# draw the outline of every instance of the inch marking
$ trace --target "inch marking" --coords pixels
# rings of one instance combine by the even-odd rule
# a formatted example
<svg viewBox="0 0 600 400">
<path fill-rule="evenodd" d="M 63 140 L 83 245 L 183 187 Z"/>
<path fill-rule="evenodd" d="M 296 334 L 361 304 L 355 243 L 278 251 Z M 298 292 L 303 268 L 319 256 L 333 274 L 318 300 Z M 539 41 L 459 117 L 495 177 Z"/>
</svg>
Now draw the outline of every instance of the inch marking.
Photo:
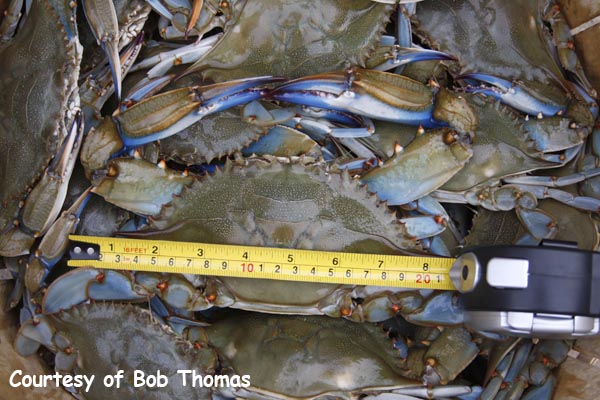
<svg viewBox="0 0 600 400">
<path fill-rule="evenodd" d="M 448 273 L 455 259 L 434 257 L 406 256 L 398 256 L 273 248 L 265 248 L 249 246 L 222 245 L 121 238 L 93 237 L 70 235 L 71 240 L 100 245 L 100 260 L 84 259 L 70 260 L 68 264 L 73 267 L 84 266 L 113 269 L 196 274 L 220 276 L 256 278 L 308 282 L 318 282 L 339 284 L 385 286 L 411 288 L 425 288 L 441 290 L 455 290 Z"/>
</svg>

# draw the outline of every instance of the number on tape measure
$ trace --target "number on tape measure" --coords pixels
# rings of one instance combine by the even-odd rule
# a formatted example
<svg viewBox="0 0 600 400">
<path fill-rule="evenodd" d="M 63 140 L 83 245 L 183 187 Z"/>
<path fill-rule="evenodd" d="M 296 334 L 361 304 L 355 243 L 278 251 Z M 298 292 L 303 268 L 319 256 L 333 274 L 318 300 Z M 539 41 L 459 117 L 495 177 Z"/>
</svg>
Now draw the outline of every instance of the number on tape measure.
<svg viewBox="0 0 600 400">
<path fill-rule="evenodd" d="M 246 277 L 270 279 L 355 285 L 373 285 L 454 290 L 448 272 L 455 259 L 409 256 L 396 256 L 301 250 L 293 250 L 281 248 L 267 248 L 199 243 L 192 243 L 139 239 L 91 237 L 72 235 L 71 240 L 79 242 L 95 244 L 100 246 L 100 257 L 95 260 L 69 260 L 69 266 L 91 266 L 101 268 L 194 274 L 236 277 Z"/>
</svg>

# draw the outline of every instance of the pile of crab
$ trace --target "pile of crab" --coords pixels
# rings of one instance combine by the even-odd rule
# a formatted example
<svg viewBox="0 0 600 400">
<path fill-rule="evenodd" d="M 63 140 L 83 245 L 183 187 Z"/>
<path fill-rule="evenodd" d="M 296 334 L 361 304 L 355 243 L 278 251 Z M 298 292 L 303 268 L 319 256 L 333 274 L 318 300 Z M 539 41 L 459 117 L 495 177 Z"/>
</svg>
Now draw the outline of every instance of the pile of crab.
<svg viewBox="0 0 600 400">
<path fill-rule="evenodd" d="M 367 398 L 550 399 L 557 384 L 553 371 L 565 358 L 572 342 L 515 338 L 466 329 L 456 295 L 447 292 L 138 272 L 65 268 L 69 233 L 366 253 L 456 256 L 464 246 L 500 244 L 536 245 L 546 238 L 576 241 L 581 249 L 596 250 L 598 242 L 600 128 L 595 129 L 598 70 L 574 43 L 599 25 L 585 24 L 580 15 L 598 16 L 600 9 L 567 3 L 572 15 L 564 16 L 560 1 L 544 0 L 474 2 L 465 0 L 386 1 L 356 0 L 81 0 L 0 1 L 0 191 L 0 259 L 16 282 L 8 303 L 20 311 L 20 327 L 14 346 L 23 357 L 52 354 L 50 367 L 65 373 L 109 375 L 121 369 L 131 378 L 135 369 L 171 376 L 168 388 L 135 388 L 130 378 L 117 390 L 96 383 L 90 392 L 67 388 L 76 398 L 96 399 L 117 398 Z M 175 377 L 180 369 L 194 369 L 200 374 L 251 375 L 251 386 L 207 389 L 182 385 Z M 567 25 L 570 18 L 579 21 L 578 31 Z"/>
</svg>

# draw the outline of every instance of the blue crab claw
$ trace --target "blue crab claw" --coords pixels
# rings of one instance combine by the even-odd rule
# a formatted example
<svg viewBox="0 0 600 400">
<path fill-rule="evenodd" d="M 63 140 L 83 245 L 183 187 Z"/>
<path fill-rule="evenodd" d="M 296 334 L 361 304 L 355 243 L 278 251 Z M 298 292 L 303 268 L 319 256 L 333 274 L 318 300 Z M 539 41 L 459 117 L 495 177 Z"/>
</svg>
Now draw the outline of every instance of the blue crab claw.
<svg viewBox="0 0 600 400">
<path fill-rule="evenodd" d="M 584 103 L 588 104 L 588 109 L 591 114 L 593 120 L 597 120 L 599 113 L 599 106 L 596 100 L 591 96 L 587 92 L 582 86 L 576 83 L 568 81 L 568 84 L 574 91 L 580 95 Z"/>
<path fill-rule="evenodd" d="M 153 10 L 161 16 L 169 20 L 172 20 L 174 16 L 173 15 L 159 0 L 146 0 L 147 3 L 151 6 Z"/>
<path fill-rule="evenodd" d="M 175 310 L 168 306 L 157 296 L 153 296 L 150 300 L 150 305 L 154 314 L 160 317 L 163 321 L 167 323 L 176 331 L 181 334 L 184 328 L 191 326 L 198 327 L 211 326 L 208 323 L 199 321 L 193 318 L 193 314 L 189 316 L 189 318 L 177 314 L 186 312 L 183 310 Z"/>
<path fill-rule="evenodd" d="M 444 122 L 435 120 L 432 115 L 434 110 L 434 98 L 431 89 L 420 83 L 399 75 L 384 72 L 360 69 L 353 69 L 347 72 L 324 73 L 296 79 L 278 87 L 268 95 L 273 99 L 313 107 L 349 112 L 375 119 L 385 120 L 417 126 L 430 127 L 438 127 L 448 125 Z"/>
<path fill-rule="evenodd" d="M 456 295 L 452 292 L 441 292 L 430 296 L 422 307 L 416 312 L 402 315 L 409 321 L 421 324 L 437 325 L 441 324 L 448 325 L 456 325 L 464 323 L 464 314 L 457 302 Z"/>
<path fill-rule="evenodd" d="M 44 313 L 50 314 L 69 309 L 74 306 L 89 300 L 126 301 L 143 301 L 148 300 L 148 294 L 136 291 L 132 282 L 127 276 L 118 272 L 111 270 L 98 270 L 91 268 L 78 268 L 61 276 L 50 285 L 43 300 L 42 308 Z"/>
<path fill-rule="evenodd" d="M 550 116 L 559 115 L 567 111 L 562 107 L 542 100 L 529 93 L 527 89 L 517 84 L 501 78 L 492 75 L 480 73 L 472 73 L 455 77 L 459 80 L 474 80 L 483 82 L 492 85 L 492 87 L 485 86 L 473 87 L 468 87 L 466 90 L 473 93 L 481 93 L 491 96 L 512 107 L 532 116 Z"/>
<path fill-rule="evenodd" d="M 25 232 L 37 237 L 42 236 L 49 228 L 59 214 L 67 194 L 68 184 L 76 162 L 78 153 L 81 146 L 84 126 L 82 112 L 77 112 L 68 135 L 65 139 L 59 152 L 51 162 L 44 173 L 39 182 L 31 192 L 19 214 L 19 227 Z"/>
<path fill-rule="evenodd" d="M 175 78 L 175 75 L 171 74 L 156 78 L 145 78 L 143 79 L 131 89 L 123 100 L 121 108 L 123 110 L 130 107 L 146 98 L 148 98 L 164 88 L 167 85 Z"/>
<path fill-rule="evenodd" d="M 41 315 L 36 315 L 35 319 L 29 319 L 22 324 L 17 333 L 14 344 L 16 351 L 21 355 L 25 357 L 36 353 L 41 345 L 43 345 L 51 349 L 55 349 L 54 343 L 52 342 L 55 332 L 54 328 L 45 316 Z"/>
<path fill-rule="evenodd" d="M 405 149 L 401 149 L 390 159 L 381 166 L 370 171 L 361 178 L 361 183 L 366 184 L 369 191 L 377 193 L 378 198 L 386 201 L 391 205 L 402 205 L 416 200 L 430 193 L 440 187 L 460 171 L 472 156 L 473 152 L 469 145 L 458 140 L 456 132 L 448 128 L 441 128 L 431 132 L 418 135 Z"/>
<path fill-rule="evenodd" d="M 217 84 L 177 89 L 153 96 L 142 101 L 123 111 L 116 111 L 113 117 L 117 124 L 119 133 L 125 146 L 129 148 L 141 145 L 170 136 L 195 123 L 206 116 L 226 109 L 262 98 L 265 94 L 264 85 L 284 80 L 281 78 L 266 76 L 256 78 L 236 80 Z"/>
<path fill-rule="evenodd" d="M 78 223 L 81 214 L 91 197 L 90 193 L 91 187 L 84 191 L 68 210 L 64 211 L 61 215 L 52 225 L 42 239 L 37 249 L 30 257 L 25 274 L 25 284 L 28 290 L 33 293 L 39 289 L 54 266 L 62 257 L 68 248 L 69 242 L 68 235 L 74 233 Z"/>
<path fill-rule="evenodd" d="M 117 17 L 113 2 L 101 0 L 85 0 L 83 3 L 83 10 L 89 25 L 97 41 L 107 56 L 111 69 L 117 101 L 120 102 L 121 96 L 121 86 L 122 76 L 118 46 L 119 30 Z"/>
<path fill-rule="evenodd" d="M 379 71 L 385 71 L 412 63 L 417 62 L 435 60 L 457 60 L 454 56 L 438 51 L 411 47 L 392 46 L 386 61 L 374 67 L 373 69 Z"/>
</svg>

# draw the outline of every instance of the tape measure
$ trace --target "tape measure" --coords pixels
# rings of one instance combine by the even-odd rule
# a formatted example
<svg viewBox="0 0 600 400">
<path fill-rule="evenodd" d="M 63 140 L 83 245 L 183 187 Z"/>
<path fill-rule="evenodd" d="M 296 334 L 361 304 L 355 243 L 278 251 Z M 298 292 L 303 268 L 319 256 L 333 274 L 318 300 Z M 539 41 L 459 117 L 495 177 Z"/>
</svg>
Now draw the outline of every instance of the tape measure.
<svg viewBox="0 0 600 400">
<path fill-rule="evenodd" d="M 221 276 L 339 284 L 380 286 L 444 290 L 456 290 L 448 273 L 456 259 L 427 256 L 407 256 L 352 253 L 249 246 L 196 243 L 140 239 L 70 235 L 71 245 L 69 267 L 92 267 L 96 268 Z"/>
</svg>

